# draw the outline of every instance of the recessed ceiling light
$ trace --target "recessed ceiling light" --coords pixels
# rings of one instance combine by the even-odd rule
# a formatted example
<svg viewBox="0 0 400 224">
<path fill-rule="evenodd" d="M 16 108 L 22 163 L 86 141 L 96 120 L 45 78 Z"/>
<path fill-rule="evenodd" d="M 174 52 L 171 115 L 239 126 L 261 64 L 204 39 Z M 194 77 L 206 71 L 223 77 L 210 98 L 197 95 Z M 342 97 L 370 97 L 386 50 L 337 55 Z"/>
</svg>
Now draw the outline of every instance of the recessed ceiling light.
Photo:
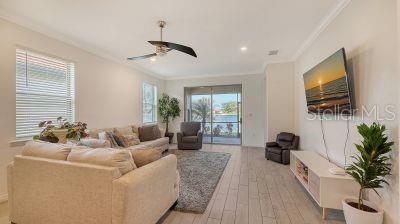
<svg viewBox="0 0 400 224">
<path fill-rule="evenodd" d="M 156 60 L 156 58 L 154 57 L 150 59 L 150 61 L 155 62 Z"/>
<path fill-rule="evenodd" d="M 245 46 L 244 46 L 239 49 L 243 52 L 247 51 L 248 48 Z"/>
</svg>

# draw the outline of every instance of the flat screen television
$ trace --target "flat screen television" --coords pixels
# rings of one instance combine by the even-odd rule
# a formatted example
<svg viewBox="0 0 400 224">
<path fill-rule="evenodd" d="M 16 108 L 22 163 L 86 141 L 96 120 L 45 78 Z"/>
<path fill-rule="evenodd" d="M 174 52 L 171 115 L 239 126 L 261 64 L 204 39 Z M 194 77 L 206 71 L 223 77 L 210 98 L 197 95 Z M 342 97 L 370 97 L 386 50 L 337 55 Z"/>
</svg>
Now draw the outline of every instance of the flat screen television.
<svg viewBox="0 0 400 224">
<path fill-rule="evenodd" d="M 352 80 L 348 73 L 346 62 L 345 48 L 342 48 L 332 55 L 308 71 L 303 76 L 307 103 L 308 113 L 321 114 L 333 114 L 352 115 L 354 112 L 354 101 L 352 96 L 353 88 Z"/>
</svg>

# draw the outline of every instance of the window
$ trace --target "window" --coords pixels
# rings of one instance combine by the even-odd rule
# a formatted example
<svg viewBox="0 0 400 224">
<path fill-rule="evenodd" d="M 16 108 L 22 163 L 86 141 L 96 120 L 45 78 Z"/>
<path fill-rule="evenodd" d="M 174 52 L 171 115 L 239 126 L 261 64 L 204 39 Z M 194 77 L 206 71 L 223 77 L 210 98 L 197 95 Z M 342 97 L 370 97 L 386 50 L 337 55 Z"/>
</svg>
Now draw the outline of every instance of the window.
<svg viewBox="0 0 400 224">
<path fill-rule="evenodd" d="M 143 123 L 156 123 L 157 121 L 157 87 L 154 85 L 143 83 Z"/>
<path fill-rule="evenodd" d="M 24 50 L 16 49 L 16 138 L 26 138 L 40 133 L 41 129 L 38 127 L 38 123 L 45 120 L 51 120 L 55 122 L 57 118 L 61 116 L 71 122 L 74 122 L 74 64 L 59 59 L 53 58 Z"/>
</svg>

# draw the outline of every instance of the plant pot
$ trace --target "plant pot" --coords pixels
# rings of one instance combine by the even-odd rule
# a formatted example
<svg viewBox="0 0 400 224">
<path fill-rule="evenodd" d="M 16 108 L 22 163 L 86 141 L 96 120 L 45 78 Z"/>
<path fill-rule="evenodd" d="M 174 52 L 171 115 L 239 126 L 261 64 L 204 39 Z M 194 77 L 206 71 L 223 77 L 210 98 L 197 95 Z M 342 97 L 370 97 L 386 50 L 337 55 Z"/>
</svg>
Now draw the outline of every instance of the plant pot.
<svg viewBox="0 0 400 224">
<path fill-rule="evenodd" d="M 58 143 L 59 139 L 56 137 L 50 137 L 52 136 L 44 137 L 42 136 L 37 139 L 39 140 L 52 143 Z M 35 138 L 34 140 L 36 140 Z"/>
<path fill-rule="evenodd" d="M 372 212 L 363 211 L 353 207 L 347 203 L 352 202 L 358 203 L 358 199 L 352 198 L 342 199 L 343 210 L 346 221 L 347 224 L 382 224 L 383 222 L 383 210 L 379 208 L 373 203 L 369 201 L 365 200 L 363 200 L 364 205 L 366 205 L 371 208 L 375 209 L 377 211 L 376 213 Z"/>
<path fill-rule="evenodd" d="M 56 129 L 52 130 L 53 134 L 59 139 L 58 143 L 62 143 L 63 144 L 67 143 L 67 138 L 66 136 L 68 132 L 68 129 Z"/>
<path fill-rule="evenodd" d="M 173 140 L 174 133 L 165 133 L 165 137 L 168 137 L 169 139 L 169 144 L 172 144 L 172 140 Z"/>
</svg>

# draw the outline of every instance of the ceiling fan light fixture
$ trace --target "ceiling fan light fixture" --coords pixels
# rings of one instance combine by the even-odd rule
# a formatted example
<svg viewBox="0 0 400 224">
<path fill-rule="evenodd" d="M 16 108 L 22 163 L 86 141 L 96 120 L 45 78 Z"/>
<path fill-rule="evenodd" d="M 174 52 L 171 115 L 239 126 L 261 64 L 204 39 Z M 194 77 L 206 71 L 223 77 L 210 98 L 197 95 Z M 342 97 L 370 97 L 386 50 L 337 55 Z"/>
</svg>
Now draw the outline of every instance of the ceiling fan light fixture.
<svg viewBox="0 0 400 224">
<path fill-rule="evenodd" d="M 166 47 L 159 45 L 161 46 L 157 46 L 156 48 L 156 52 L 157 56 L 162 56 L 166 55 Z"/>
<path fill-rule="evenodd" d="M 240 48 L 241 52 L 245 52 L 249 49 L 245 46 L 243 46 Z"/>
<path fill-rule="evenodd" d="M 194 50 L 190 47 L 179 44 L 168 42 L 163 41 L 163 28 L 165 27 L 166 23 L 165 21 L 159 21 L 158 24 L 160 28 L 160 41 L 147 41 L 151 44 L 156 47 L 155 53 L 144 55 L 143 56 L 131 57 L 127 58 L 127 60 L 137 60 L 149 58 L 154 58 L 154 56 L 165 56 L 169 51 L 174 50 L 179 51 L 185 53 L 194 57 L 198 57 Z M 151 59 L 151 61 L 155 61 L 155 59 Z"/>
<path fill-rule="evenodd" d="M 150 60 L 151 62 L 155 62 L 156 60 L 155 56 L 154 58 L 153 56 Z"/>
</svg>

